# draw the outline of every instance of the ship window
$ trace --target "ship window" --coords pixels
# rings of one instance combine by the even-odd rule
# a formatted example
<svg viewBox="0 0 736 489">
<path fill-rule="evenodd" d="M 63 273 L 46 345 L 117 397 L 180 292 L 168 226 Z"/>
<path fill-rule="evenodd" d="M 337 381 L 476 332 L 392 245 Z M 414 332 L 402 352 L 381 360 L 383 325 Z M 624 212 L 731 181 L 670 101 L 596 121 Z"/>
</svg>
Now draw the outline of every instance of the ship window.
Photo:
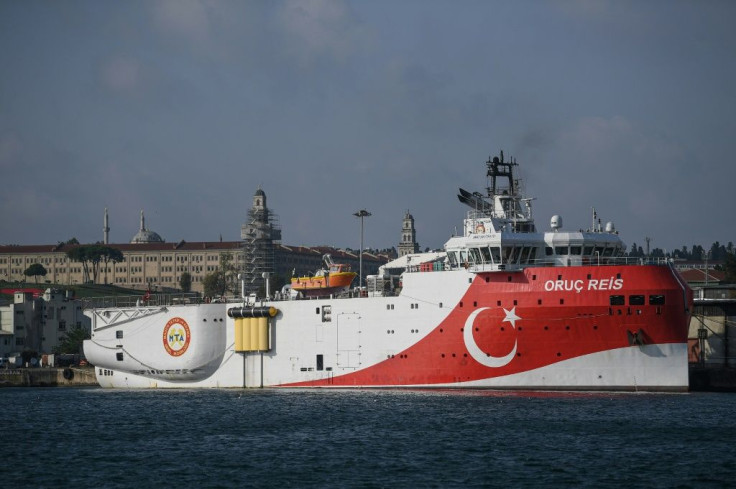
<svg viewBox="0 0 736 489">
<path fill-rule="evenodd" d="M 555 247 L 555 254 L 558 255 L 567 255 L 568 253 L 568 247 L 566 246 L 559 246 Z"/>
<path fill-rule="evenodd" d="M 316 309 L 316 314 L 320 314 L 320 309 L 318 306 Z"/>
<path fill-rule="evenodd" d="M 516 262 L 517 254 L 517 250 L 516 248 L 512 246 L 513 247 L 504 247 L 503 252 L 504 250 L 504 262 L 510 264 L 514 263 Z"/>
<path fill-rule="evenodd" d="M 530 261 L 530 258 L 534 250 L 534 248 L 530 247 L 524 247 L 522 251 L 521 259 L 522 263 L 527 263 L 527 265 Z"/>
<path fill-rule="evenodd" d="M 630 295 L 629 298 L 629 304 L 632 305 L 644 305 L 645 303 L 645 296 L 643 295 Z"/>
<path fill-rule="evenodd" d="M 551 247 L 546 247 L 545 250 L 545 254 L 548 256 L 550 256 L 554 254 L 553 252 L 553 248 Z"/>
<path fill-rule="evenodd" d="M 606 247 L 604 250 L 603 256 L 612 256 L 614 252 L 614 248 Z"/>
<path fill-rule="evenodd" d="M 460 251 L 460 263 L 462 264 L 466 264 L 468 261 L 467 252 L 465 251 Z"/>
<path fill-rule="evenodd" d="M 490 249 L 493 261 L 496 265 L 501 263 L 501 257 L 500 248 L 498 247 L 491 247 Z"/>
<path fill-rule="evenodd" d="M 316 354 L 316 370 L 318 371 L 322 371 L 324 367 L 323 362 L 323 356 L 322 354 L 318 354 L 317 356 Z"/>
<path fill-rule="evenodd" d="M 520 263 L 524 263 L 528 262 L 528 253 L 530 248 L 528 247 L 519 247 L 518 259 Z"/>
<path fill-rule="evenodd" d="M 469 251 L 470 259 L 471 263 L 477 264 L 481 264 L 483 262 L 481 256 L 480 252 L 478 248 L 470 248 Z"/>
<path fill-rule="evenodd" d="M 480 250 L 483 260 L 484 263 L 490 263 L 492 262 L 491 258 L 490 249 L 487 247 L 481 247 Z"/>
<path fill-rule="evenodd" d="M 581 255 L 582 251 L 582 250 L 581 246 L 571 246 L 570 249 L 570 254 L 573 255 Z"/>
<path fill-rule="evenodd" d="M 625 303 L 625 296 L 621 295 L 611 295 L 610 298 L 610 305 L 624 305 Z"/>
<path fill-rule="evenodd" d="M 456 267 L 457 263 L 457 259 L 456 252 L 452 251 L 453 252 L 449 252 L 448 255 L 447 255 L 451 265 L 452 268 Z"/>
<path fill-rule="evenodd" d="M 664 305 L 665 303 L 665 296 L 663 295 L 650 295 L 649 298 L 649 304 L 652 305 Z"/>
<path fill-rule="evenodd" d="M 124 360 L 124 356 L 123 352 L 118 352 L 117 351 L 116 356 L 117 361 L 122 361 Z"/>
<path fill-rule="evenodd" d="M 118 339 L 122 339 L 123 337 L 123 330 L 117 330 L 116 333 L 116 338 Z"/>
<path fill-rule="evenodd" d="M 585 245 L 583 254 L 586 255 L 592 255 L 593 253 L 593 249 L 595 249 L 591 246 L 586 246 Z"/>
</svg>

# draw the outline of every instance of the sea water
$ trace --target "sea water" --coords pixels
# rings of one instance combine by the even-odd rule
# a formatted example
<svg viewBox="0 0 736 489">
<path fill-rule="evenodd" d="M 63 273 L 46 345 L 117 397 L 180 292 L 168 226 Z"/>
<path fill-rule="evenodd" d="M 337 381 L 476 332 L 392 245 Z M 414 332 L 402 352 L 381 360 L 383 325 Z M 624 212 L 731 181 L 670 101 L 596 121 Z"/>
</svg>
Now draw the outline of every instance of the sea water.
<svg viewBox="0 0 736 489">
<path fill-rule="evenodd" d="M 375 390 L 106 390 L 95 388 L 0 388 L 2 448 L 0 484 L 8 488 L 95 488 L 172 487 L 187 488 L 294 487 L 640 487 L 723 487 L 736 485 L 736 394 L 683 394 L 537 393 L 522 392 Z"/>
</svg>

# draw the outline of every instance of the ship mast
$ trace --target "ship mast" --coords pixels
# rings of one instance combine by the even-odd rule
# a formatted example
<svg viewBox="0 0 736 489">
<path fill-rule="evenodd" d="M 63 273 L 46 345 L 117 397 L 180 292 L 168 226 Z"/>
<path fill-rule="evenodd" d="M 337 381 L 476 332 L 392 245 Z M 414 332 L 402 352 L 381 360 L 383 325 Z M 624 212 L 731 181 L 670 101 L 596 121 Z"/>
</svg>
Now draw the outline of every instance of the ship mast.
<svg viewBox="0 0 736 489">
<path fill-rule="evenodd" d="M 503 151 L 500 151 L 500 156 L 489 158 L 486 164 L 488 169 L 487 174 L 490 184 L 487 188 L 488 196 L 491 198 L 506 191 L 508 195 L 512 196 L 516 195 L 515 182 L 513 176 L 513 167 L 518 165 L 513 158 L 509 162 L 505 162 Z M 502 186 L 502 182 L 496 181 L 500 177 L 504 177 L 508 178 L 508 187 Z"/>
</svg>

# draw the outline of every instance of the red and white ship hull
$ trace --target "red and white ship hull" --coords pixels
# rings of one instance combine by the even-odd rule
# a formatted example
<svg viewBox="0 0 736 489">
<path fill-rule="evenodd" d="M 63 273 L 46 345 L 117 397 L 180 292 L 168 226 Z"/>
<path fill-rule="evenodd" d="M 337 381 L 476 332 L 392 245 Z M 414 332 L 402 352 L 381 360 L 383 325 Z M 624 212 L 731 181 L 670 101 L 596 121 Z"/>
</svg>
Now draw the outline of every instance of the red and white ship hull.
<svg viewBox="0 0 736 489">
<path fill-rule="evenodd" d="M 152 388 L 231 387 L 407 387 L 573 390 L 636 390 L 687 391 L 687 331 L 693 295 L 670 266 L 613 266 L 532 267 L 517 271 L 473 272 L 465 269 L 404 274 L 403 290 L 398 296 L 265 302 L 261 306 L 277 308 L 278 314 L 267 320 L 266 349 L 243 351 L 238 345 L 238 321 L 226 312 L 233 304 L 208 304 L 92 310 L 93 337 L 85 343 L 85 355 L 96 368 L 98 381 L 104 387 Z"/>
</svg>

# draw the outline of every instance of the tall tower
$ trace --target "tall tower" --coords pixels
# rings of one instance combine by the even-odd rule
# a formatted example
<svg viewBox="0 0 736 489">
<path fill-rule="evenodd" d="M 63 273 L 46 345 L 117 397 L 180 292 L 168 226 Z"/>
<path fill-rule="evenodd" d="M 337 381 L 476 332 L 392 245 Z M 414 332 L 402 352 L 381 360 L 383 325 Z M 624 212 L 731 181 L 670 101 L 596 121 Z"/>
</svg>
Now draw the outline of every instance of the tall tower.
<svg viewBox="0 0 736 489">
<path fill-rule="evenodd" d="M 281 231 L 278 225 L 277 216 L 268 209 L 265 192 L 259 187 L 253 197 L 252 207 L 248 214 L 247 220 L 241 227 L 241 237 L 243 241 L 244 254 L 243 277 L 244 275 L 246 293 L 257 293 L 264 283 L 263 272 L 274 273 L 274 243 L 281 241 Z"/>
<path fill-rule="evenodd" d="M 419 245 L 416 241 L 416 231 L 414 227 L 414 219 L 407 209 L 407 211 L 402 222 L 402 227 L 401 238 L 398 249 L 398 256 L 401 257 L 405 255 L 419 252 Z"/>
<path fill-rule="evenodd" d="M 104 214 L 103 229 L 103 244 L 108 245 L 109 243 L 109 232 L 110 230 L 109 225 L 108 208 L 105 208 Z"/>
</svg>

